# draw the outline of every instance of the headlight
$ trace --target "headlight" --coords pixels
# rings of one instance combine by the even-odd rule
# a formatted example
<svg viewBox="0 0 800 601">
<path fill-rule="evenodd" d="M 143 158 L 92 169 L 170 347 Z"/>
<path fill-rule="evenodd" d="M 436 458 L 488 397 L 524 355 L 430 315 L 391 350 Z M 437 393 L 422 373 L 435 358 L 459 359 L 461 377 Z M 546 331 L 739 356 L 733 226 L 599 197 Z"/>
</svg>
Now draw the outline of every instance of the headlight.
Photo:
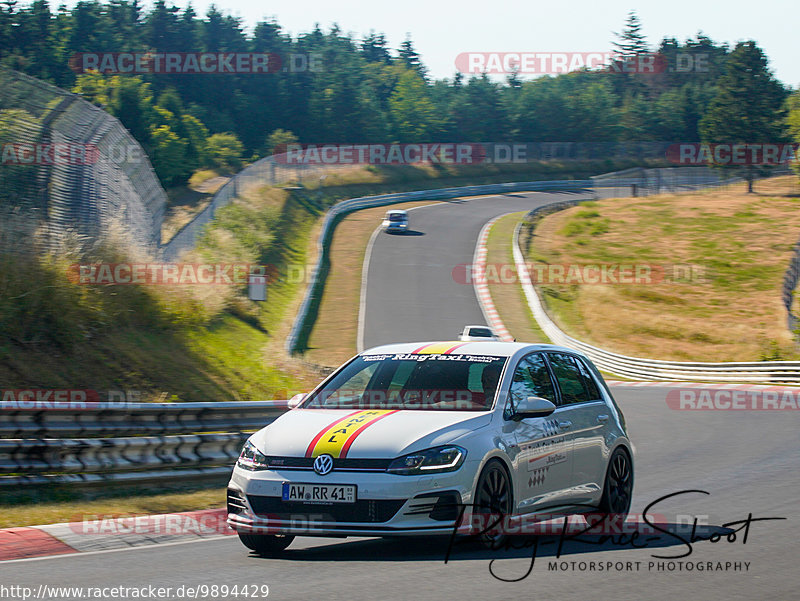
<svg viewBox="0 0 800 601">
<path fill-rule="evenodd" d="M 248 440 L 244 445 L 244 446 L 237 462 L 237 466 L 244 469 L 252 471 L 264 469 L 269 469 L 268 460 L 266 456 L 257 449 L 253 443 Z"/>
<path fill-rule="evenodd" d="M 463 448 L 453 445 L 449 445 L 425 450 L 400 457 L 393 460 L 387 469 L 389 473 L 404 475 L 412 475 L 430 473 L 448 472 L 457 470 L 463 462 L 467 452 Z"/>
</svg>

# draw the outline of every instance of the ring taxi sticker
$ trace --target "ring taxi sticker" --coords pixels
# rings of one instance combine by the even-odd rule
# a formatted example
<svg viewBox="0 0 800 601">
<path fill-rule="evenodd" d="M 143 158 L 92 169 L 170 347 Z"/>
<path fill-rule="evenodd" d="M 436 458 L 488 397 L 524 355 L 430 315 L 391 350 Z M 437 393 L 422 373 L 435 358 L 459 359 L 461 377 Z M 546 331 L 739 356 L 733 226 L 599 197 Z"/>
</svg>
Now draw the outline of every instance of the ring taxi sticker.
<svg viewBox="0 0 800 601">
<path fill-rule="evenodd" d="M 326 453 L 335 458 L 344 458 L 354 441 L 365 429 L 379 420 L 398 411 L 396 410 L 360 410 L 346 416 L 337 421 L 320 431 L 311 442 L 305 456 L 313 458 Z"/>
<path fill-rule="evenodd" d="M 439 343 L 427 344 L 413 351 L 412 354 L 448 354 L 469 343 L 447 342 L 437 342 Z"/>
</svg>

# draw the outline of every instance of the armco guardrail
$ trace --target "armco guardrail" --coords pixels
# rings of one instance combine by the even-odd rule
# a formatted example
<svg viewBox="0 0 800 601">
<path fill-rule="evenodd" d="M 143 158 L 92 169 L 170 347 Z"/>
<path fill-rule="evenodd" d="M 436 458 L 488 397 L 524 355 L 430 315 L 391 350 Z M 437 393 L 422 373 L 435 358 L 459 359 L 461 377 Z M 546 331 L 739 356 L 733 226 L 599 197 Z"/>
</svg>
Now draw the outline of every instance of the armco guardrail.
<svg viewBox="0 0 800 601">
<path fill-rule="evenodd" d="M 0 413 L 0 489 L 29 484 L 128 482 L 158 482 L 175 478 L 188 479 L 220 478 L 229 472 L 249 434 L 269 423 L 286 410 L 286 401 L 195 403 L 131 403 L 120 405 L 105 403 L 50 403 L 18 401 L 12 406 L 2 405 Z"/>
<path fill-rule="evenodd" d="M 512 249 L 518 275 L 531 311 L 539 326 L 553 343 L 582 351 L 602 370 L 620 376 L 634 379 L 651 380 L 739 382 L 800 382 L 800 362 L 794 361 L 734 362 L 715 363 L 711 362 L 672 362 L 620 355 L 588 344 L 571 337 L 561 330 L 549 317 L 531 281 L 527 265 L 519 244 L 520 223 L 515 230 Z M 545 212 L 552 212 L 573 206 L 576 202 L 568 201 L 531 210 L 529 218 Z"/>
<path fill-rule="evenodd" d="M 312 271 L 311 279 L 286 344 L 287 352 L 295 353 L 303 333 L 314 324 L 311 318 L 311 306 L 321 297 L 326 267 L 328 261 L 327 252 L 336 223 L 343 215 L 356 210 L 412 201 L 453 199 L 459 197 L 529 191 L 576 191 L 594 187 L 592 180 L 561 180 L 553 181 L 520 182 L 428 190 L 355 198 L 342 201 L 336 204 L 326 213 L 317 246 L 317 261 Z"/>
</svg>

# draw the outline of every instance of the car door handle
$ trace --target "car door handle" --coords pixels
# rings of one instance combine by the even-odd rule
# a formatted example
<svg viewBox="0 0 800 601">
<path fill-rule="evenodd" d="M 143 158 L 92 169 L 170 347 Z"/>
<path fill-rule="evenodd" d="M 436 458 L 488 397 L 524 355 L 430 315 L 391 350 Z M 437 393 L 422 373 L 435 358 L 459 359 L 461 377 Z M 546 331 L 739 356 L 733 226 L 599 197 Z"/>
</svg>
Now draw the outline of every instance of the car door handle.
<svg viewBox="0 0 800 601">
<path fill-rule="evenodd" d="M 597 416 L 597 421 L 602 423 L 603 422 L 607 422 L 609 418 L 609 415 L 605 414 L 602 414 Z"/>
<path fill-rule="evenodd" d="M 558 424 L 559 428 L 563 429 L 567 429 L 571 427 L 572 423 L 571 421 L 559 421 Z"/>
</svg>

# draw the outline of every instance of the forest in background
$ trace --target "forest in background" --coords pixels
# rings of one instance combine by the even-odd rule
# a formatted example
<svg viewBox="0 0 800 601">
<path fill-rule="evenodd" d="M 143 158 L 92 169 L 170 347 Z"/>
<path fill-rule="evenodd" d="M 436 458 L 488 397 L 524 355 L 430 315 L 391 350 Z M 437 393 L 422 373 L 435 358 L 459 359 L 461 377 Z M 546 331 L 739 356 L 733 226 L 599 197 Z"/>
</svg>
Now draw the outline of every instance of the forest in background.
<svg viewBox="0 0 800 601">
<path fill-rule="evenodd" d="M 164 187 L 184 185 L 196 170 L 206 168 L 231 173 L 287 142 L 313 143 L 520 142 L 781 142 L 800 139 L 800 93 L 783 86 L 769 71 L 767 58 L 755 42 L 739 43 L 733 48 L 700 34 L 683 42 L 666 37 L 654 48 L 647 43 L 635 12 L 630 14 L 621 32 L 608 42 L 618 61 L 652 53 L 666 65 L 675 65 L 681 57 L 704 68 L 685 71 L 666 69 L 659 73 L 630 73 L 610 67 L 526 80 L 511 72 L 501 83 L 484 74 L 431 79 L 410 37 L 397 49 L 390 49 L 384 35 L 373 32 L 359 39 L 336 26 L 325 32 L 318 27 L 292 38 L 272 19 L 250 25 L 214 6 L 203 16 L 159 0 L 147 11 L 138 0 L 80 1 L 72 8 L 53 9 L 43 0 L 20 6 L 15 0 L 0 1 L 0 63 L 80 94 L 117 117 L 145 148 Z M 277 55 L 290 65 L 293 57 L 312 57 L 315 67 L 262 74 L 156 74 L 128 75 L 75 72 L 70 65 L 78 54 L 85 53 L 247 52 Z"/>
</svg>

